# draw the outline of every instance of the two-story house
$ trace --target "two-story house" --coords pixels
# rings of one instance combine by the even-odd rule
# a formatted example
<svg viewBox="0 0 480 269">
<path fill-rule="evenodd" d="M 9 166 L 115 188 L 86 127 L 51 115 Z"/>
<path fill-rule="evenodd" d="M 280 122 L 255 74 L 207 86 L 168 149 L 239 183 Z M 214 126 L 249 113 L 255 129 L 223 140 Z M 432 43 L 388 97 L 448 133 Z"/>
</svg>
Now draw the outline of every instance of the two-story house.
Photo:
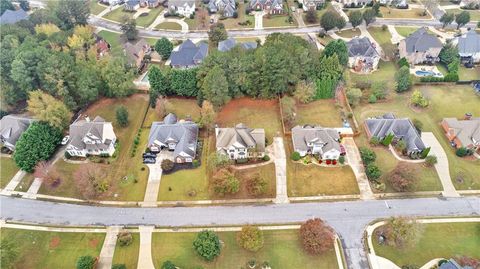
<svg viewBox="0 0 480 269">
<path fill-rule="evenodd" d="M 380 59 L 380 56 L 376 49 L 374 43 L 372 43 L 368 37 L 355 37 L 346 43 L 348 50 L 349 58 L 348 62 L 348 66 L 353 69 L 357 72 L 366 73 L 376 70 Z"/>
<path fill-rule="evenodd" d="M 252 129 L 241 123 L 232 128 L 215 128 L 216 140 L 216 147 L 217 153 L 225 155 L 234 160 L 252 158 L 262 158 L 265 154 L 265 133 L 264 129 Z"/>
<path fill-rule="evenodd" d="M 321 160 L 338 160 L 339 157 L 345 153 L 340 144 L 340 135 L 338 131 L 332 128 L 324 128 L 319 126 L 307 125 L 295 126 L 292 130 L 292 139 L 294 150 L 300 154 L 300 156 L 313 155 L 319 156 Z"/>
<path fill-rule="evenodd" d="M 476 31 L 472 29 L 465 34 L 457 38 L 457 44 L 459 56 L 462 63 L 473 65 L 475 63 L 480 63 L 480 35 Z"/>
<path fill-rule="evenodd" d="M 14 151 L 15 149 L 15 145 L 17 141 L 20 137 L 22 133 L 26 131 L 30 125 L 34 120 L 20 116 L 6 115 L 0 121 L 0 141 L 4 147 L 8 148 L 9 150 Z"/>
<path fill-rule="evenodd" d="M 196 6 L 195 4 L 195 0 L 169 0 L 168 3 L 169 13 L 171 14 L 175 14 L 186 17 L 191 17 L 189 16 L 194 15 Z"/>
<path fill-rule="evenodd" d="M 409 63 L 414 65 L 417 64 L 428 63 L 432 64 L 436 63 L 440 61 L 439 56 L 441 50 L 443 46 L 441 41 L 434 35 L 429 33 L 426 28 L 422 27 L 410 35 L 406 38 L 400 41 L 399 46 L 399 54 L 400 58 L 405 58 Z"/>
<path fill-rule="evenodd" d="M 146 55 L 150 55 L 152 51 L 151 47 L 145 39 L 141 38 L 141 39 L 135 42 L 136 43 L 130 42 L 128 42 L 123 45 L 124 49 L 124 54 L 126 57 L 127 62 L 131 67 L 135 67 L 139 70 L 142 70 L 145 66 L 146 62 L 145 64 L 144 58 Z"/>
<path fill-rule="evenodd" d="M 476 118 L 472 117 L 472 115 L 467 113 L 462 121 L 455 118 L 444 118 L 441 124 L 449 141 L 457 148 L 464 147 L 471 150 L 476 151 L 480 150 L 480 118 Z"/>
<path fill-rule="evenodd" d="M 70 139 L 70 143 L 67 145 L 66 150 L 71 156 L 85 157 L 88 155 L 105 155 L 112 156 L 115 151 L 116 136 L 113 129 L 112 123 L 106 121 L 98 115 L 93 121 L 87 117 L 84 119 L 79 120 L 70 125 L 69 131 Z"/>
<path fill-rule="evenodd" d="M 200 41 L 197 45 L 193 43 L 190 39 L 188 39 L 182 43 L 177 50 L 172 51 L 169 59 L 170 61 L 170 66 L 174 68 L 192 68 L 198 66 L 208 54 L 208 44 Z"/>
<path fill-rule="evenodd" d="M 235 0 L 210 0 L 208 4 L 208 9 L 210 13 L 219 13 L 224 17 L 233 17 L 235 13 L 237 10 Z"/>
<path fill-rule="evenodd" d="M 261 10 L 267 13 L 268 14 L 283 14 L 284 10 L 283 9 L 283 0 L 251 0 L 249 4 L 249 8 L 252 10 Z"/>
</svg>

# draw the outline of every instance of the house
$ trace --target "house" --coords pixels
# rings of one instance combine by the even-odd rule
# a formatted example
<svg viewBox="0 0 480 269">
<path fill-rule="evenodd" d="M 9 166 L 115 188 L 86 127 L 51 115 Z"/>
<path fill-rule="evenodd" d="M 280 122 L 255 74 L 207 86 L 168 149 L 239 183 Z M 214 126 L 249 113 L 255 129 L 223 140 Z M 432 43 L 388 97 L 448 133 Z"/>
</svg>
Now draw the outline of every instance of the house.
<svg viewBox="0 0 480 269">
<path fill-rule="evenodd" d="M 24 20 L 28 18 L 28 16 L 27 12 L 20 8 L 21 9 L 16 10 L 12 10 L 8 9 L 4 11 L 4 12 L 0 17 L 0 24 L 14 24 L 22 20 Z"/>
<path fill-rule="evenodd" d="M 110 48 L 110 44 L 104 39 L 98 35 L 96 34 L 94 34 L 95 41 L 95 45 L 97 50 L 97 58 L 99 58 L 105 55 L 109 52 Z"/>
<path fill-rule="evenodd" d="M 325 0 L 299 0 L 299 4 L 300 2 L 304 11 L 313 10 L 318 10 L 322 8 L 325 4 Z"/>
<path fill-rule="evenodd" d="M 480 61 L 480 35 L 474 30 L 470 30 L 465 34 L 459 37 L 458 38 L 458 43 L 457 45 L 460 58 L 462 63 L 470 64 L 479 63 Z"/>
<path fill-rule="evenodd" d="M 161 3 L 161 1 L 159 0 L 147 0 L 147 6 L 150 8 L 154 8 L 158 7 Z"/>
<path fill-rule="evenodd" d="M 422 27 L 410 35 L 406 38 L 400 41 L 399 46 L 399 52 L 400 58 L 406 58 L 410 64 L 418 64 L 427 63 L 432 64 L 440 61 L 439 56 L 440 52 L 442 48 L 442 43 L 435 35 L 428 33 L 426 28 Z"/>
<path fill-rule="evenodd" d="M 36 121 L 35 120 L 19 116 L 9 115 L 5 115 L 0 121 L 0 140 L 3 146 L 7 148 L 12 151 L 16 150 L 15 149 L 15 145 L 22 133 L 26 131 L 32 122 Z"/>
<path fill-rule="evenodd" d="M 168 7 L 171 14 L 177 14 L 181 16 L 188 17 L 194 15 L 195 11 L 195 0 L 169 0 L 168 3 Z"/>
<path fill-rule="evenodd" d="M 226 155 L 233 160 L 244 159 L 256 157 L 260 158 L 265 155 L 265 133 L 264 129 L 253 129 L 247 128 L 244 124 L 240 123 L 233 128 L 215 128 L 216 140 L 216 147 L 217 153 Z"/>
<path fill-rule="evenodd" d="M 219 13 L 224 17 L 233 17 L 237 12 L 235 0 L 210 0 L 208 4 L 208 9 L 210 13 Z"/>
<path fill-rule="evenodd" d="M 463 267 L 457 263 L 454 259 L 451 259 L 446 262 L 441 264 L 438 268 L 441 269 L 474 269 L 471 267 Z"/>
<path fill-rule="evenodd" d="M 406 9 L 408 8 L 408 4 L 407 0 L 381 0 L 379 1 L 380 5 L 385 5 L 392 6 L 396 8 L 402 9 Z"/>
<path fill-rule="evenodd" d="M 324 128 L 319 126 L 307 125 L 300 126 L 298 125 L 292 128 L 292 139 L 294 151 L 299 153 L 303 157 L 307 155 L 315 155 L 319 156 L 321 160 L 338 160 L 340 156 L 345 154 L 345 153 L 340 144 L 340 135 L 338 131 L 332 128 Z"/>
<path fill-rule="evenodd" d="M 208 44 L 201 42 L 196 45 L 189 39 L 188 39 L 180 45 L 177 51 L 172 51 L 169 59 L 171 67 L 176 68 L 190 68 L 198 66 L 208 54 Z"/>
<path fill-rule="evenodd" d="M 218 50 L 224 52 L 228 51 L 234 48 L 237 44 L 236 40 L 233 38 L 227 38 L 229 39 L 219 42 L 218 46 Z M 257 47 L 257 42 L 244 42 L 239 44 L 240 46 L 241 47 L 246 50 L 252 49 L 256 49 Z"/>
<path fill-rule="evenodd" d="M 251 0 L 249 4 L 249 8 L 252 10 L 256 10 L 260 11 L 261 10 L 267 13 L 268 14 L 283 14 L 284 10 L 283 9 L 283 0 Z"/>
<path fill-rule="evenodd" d="M 112 156 L 115 151 L 116 136 L 113 129 L 112 123 L 106 121 L 98 115 L 93 121 L 87 117 L 84 119 L 79 120 L 70 125 L 69 131 L 70 139 L 70 143 L 67 145 L 66 150 L 71 156 L 85 157 L 88 155 L 105 155 Z"/>
<path fill-rule="evenodd" d="M 338 0 L 336 1 L 342 4 L 344 8 L 349 8 L 360 7 L 371 4 L 374 1 L 372 0 Z"/>
<path fill-rule="evenodd" d="M 146 40 L 142 38 L 134 43 L 128 42 L 124 44 L 124 54 L 127 58 L 127 62 L 130 66 L 134 66 L 138 68 L 138 70 L 142 70 L 145 65 L 144 57 L 150 54 L 152 50 L 150 45 L 148 44 Z"/>
<path fill-rule="evenodd" d="M 136 11 L 139 7 L 140 9 L 140 0 L 126 0 L 124 4 L 124 10 L 127 11 Z"/>
<path fill-rule="evenodd" d="M 199 129 L 197 124 L 189 120 L 178 120 L 175 114 L 169 113 L 162 122 L 153 122 L 151 128 L 149 136 L 148 145 L 149 149 L 153 152 L 158 152 L 164 149 L 173 152 L 173 158 L 175 163 L 191 163 L 195 159 L 197 146 L 198 132 Z"/>
<path fill-rule="evenodd" d="M 393 134 L 395 141 L 403 140 L 406 144 L 406 153 L 412 158 L 416 158 L 427 148 L 423 142 L 419 133 L 409 118 L 397 118 L 390 112 L 379 117 L 367 119 L 364 123 L 368 139 L 375 137 L 381 140 L 388 136 Z"/>
<path fill-rule="evenodd" d="M 100 0 L 99 2 L 103 4 L 107 4 L 108 5 L 113 6 L 123 3 L 123 0 Z"/>
<path fill-rule="evenodd" d="M 368 37 L 355 37 L 346 43 L 348 50 L 349 58 L 348 62 L 348 66 L 353 69 L 357 72 L 367 73 L 377 69 L 378 64 L 380 59 L 380 56 L 376 49 L 375 45 L 370 40 Z"/>
<path fill-rule="evenodd" d="M 444 118 L 441 124 L 450 143 L 457 148 L 464 147 L 468 149 L 476 150 L 480 150 L 480 118 L 473 118 L 471 114 L 467 113 L 462 121 L 455 118 Z"/>
<path fill-rule="evenodd" d="M 468 9 L 480 9 L 480 0 L 464 0 L 460 1 L 460 7 Z"/>
</svg>

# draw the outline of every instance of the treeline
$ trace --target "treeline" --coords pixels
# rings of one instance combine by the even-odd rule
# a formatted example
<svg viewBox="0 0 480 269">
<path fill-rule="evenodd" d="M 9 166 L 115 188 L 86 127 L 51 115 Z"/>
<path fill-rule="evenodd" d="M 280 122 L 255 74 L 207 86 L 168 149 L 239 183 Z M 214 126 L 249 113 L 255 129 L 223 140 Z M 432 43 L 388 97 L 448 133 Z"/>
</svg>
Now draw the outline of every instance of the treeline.
<svg viewBox="0 0 480 269">
<path fill-rule="evenodd" d="M 274 33 L 268 36 L 264 45 L 254 50 L 247 50 L 237 47 L 227 52 L 214 51 L 210 53 L 198 68 L 192 69 L 161 71 L 155 67 L 150 68 L 149 79 L 151 87 L 152 106 L 157 95 L 171 95 L 196 96 L 200 104 L 204 100 L 208 100 L 216 107 L 220 107 L 233 98 L 244 96 L 263 98 L 273 98 L 279 95 L 289 94 L 293 95 L 297 84 L 301 82 L 312 82 L 315 86 L 314 99 L 333 97 L 334 90 L 343 73 L 343 66 L 347 64 L 348 58 L 346 45 L 343 41 L 333 42 L 321 53 L 317 49 L 302 38 L 289 34 Z"/>
<path fill-rule="evenodd" d="M 39 89 L 61 101 L 72 111 L 77 110 L 96 100 L 99 96 L 120 97 L 132 94 L 134 73 L 125 63 L 123 58 L 112 58 L 107 56 L 97 60 L 97 50 L 93 28 L 86 25 L 89 12 L 88 3 L 84 1 L 62 0 L 49 2 L 48 7 L 34 12 L 29 18 L 14 25 L 2 25 L 0 36 L 2 51 L 0 55 L 0 71 L 2 75 L 0 80 L 2 103 L 3 109 L 11 110 L 20 107 L 28 98 L 30 92 Z"/>
</svg>

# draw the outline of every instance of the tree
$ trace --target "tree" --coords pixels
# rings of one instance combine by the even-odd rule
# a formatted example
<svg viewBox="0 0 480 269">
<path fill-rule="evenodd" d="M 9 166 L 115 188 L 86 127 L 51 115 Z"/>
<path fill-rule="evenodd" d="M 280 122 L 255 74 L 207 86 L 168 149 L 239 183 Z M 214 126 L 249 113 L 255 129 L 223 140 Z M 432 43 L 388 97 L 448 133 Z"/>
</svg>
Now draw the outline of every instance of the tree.
<svg viewBox="0 0 480 269">
<path fill-rule="evenodd" d="M 82 256 L 80 257 L 79 257 L 76 263 L 76 269 L 94 269 L 96 261 L 96 260 L 97 259 L 92 256 Z"/>
<path fill-rule="evenodd" d="M 338 30 L 342 30 L 346 25 L 346 21 L 343 17 L 339 15 L 336 22 L 336 26 Z"/>
<path fill-rule="evenodd" d="M 452 13 L 445 12 L 441 17 L 439 21 L 442 22 L 442 28 L 444 28 L 449 25 L 454 21 L 455 17 L 456 16 Z"/>
<path fill-rule="evenodd" d="M 15 10 L 15 9 L 14 5 L 13 5 L 11 0 L 0 0 L 0 15 L 4 15 L 2 14 L 7 10 Z"/>
<path fill-rule="evenodd" d="M 457 149 L 456 152 L 455 152 L 458 157 L 465 157 L 469 153 L 468 149 L 465 148 L 465 147 L 461 147 Z"/>
<path fill-rule="evenodd" d="M 247 182 L 247 192 L 251 195 L 257 197 L 262 195 L 266 192 L 268 184 L 266 180 L 259 175 L 255 175 L 255 176 L 249 178 Z"/>
<path fill-rule="evenodd" d="M 212 177 L 212 181 L 213 189 L 215 193 L 221 195 L 230 194 L 234 194 L 238 192 L 239 190 L 240 185 L 240 181 L 235 176 L 233 173 L 226 169 L 219 169 Z"/>
<path fill-rule="evenodd" d="M 57 100 L 53 97 L 39 90 L 30 93 L 27 107 L 28 111 L 34 115 L 38 120 L 44 121 L 48 123 L 53 127 L 63 130 L 69 125 L 71 117 L 71 113 L 67 108 L 62 102 Z"/>
<path fill-rule="evenodd" d="M 131 232 L 127 231 L 123 231 L 123 232 L 118 233 L 117 238 L 117 240 L 120 246 L 123 247 L 131 245 L 133 241 L 133 237 Z"/>
<path fill-rule="evenodd" d="M 348 88 L 346 94 L 349 104 L 353 106 L 357 106 L 359 103 L 362 96 L 362 92 L 360 89 L 356 88 Z"/>
<path fill-rule="evenodd" d="M 336 54 L 338 58 L 339 63 L 344 66 L 348 65 L 348 57 L 349 59 L 348 53 L 348 49 L 346 44 L 344 40 L 339 39 L 330 42 L 326 45 L 323 54 L 328 57 L 334 56 L 334 54 Z"/>
<path fill-rule="evenodd" d="M 220 241 L 217 235 L 213 231 L 205 230 L 199 233 L 198 233 L 196 238 L 193 242 L 193 246 L 197 253 L 198 254 L 207 261 L 213 261 L 216 257 L 220 255 L 221 250 L 221 246 Z"/>
<path fill-rule="evenodd" d="M 51 23 L 46 23 L 44 24 L 40 24 L 35 26 L 35 28 L 34 28 L 37 35 L 41 34 L 45 34 L 48 38 L 49 37 L 56 33 L 60 32 L 60 29 L 55 24 Z"/>
<path fill-rule="evenodd" d="M 387 81 L 376 81 L 371 84 L 372 93 L 377 99 L 385 99 L 387 96 L 389 92 L 388 84 Z"/>
<path fill-rule="evenodd" d="M 160 118 L 164 118 L 167 114 L 167 112 L 166 108 L 167 102 L 163 97 L 158 97 L 155 104 L 155 111 Z"/>
<path fill-rule="evenodd" d="M 128 111 L 125 106 L 121 105 L 123 106 L 118 106 L 116 109 L 116 118 L 118 125 L 122 127 L 126 127 L 129 123 L 129 115 Z"/>
<path fill-rule="evenodd" d="M 13 268 L 13 266 L 15 262 L 18 257 L 18 248 L 15 241 L 10 238 L 7 237 L 2 239 L 0 242 L 0 263 L 2 267 L 8 269 Z"/>
<path fill-rule="evenodd" d="M 280 103 L 282 110 L 283 119 L 287 124 L 292 125 L 295 123 L 296 117 L 296 104 L 294 99 L 288 96 L 285 96 L 281 98 Z"/>
<path fill-rule="evenodd" d="M 372 180 L 376 180 L 381 177 L 381 172 L 378 166 L 374 163 L 369 163 L 366 167 L 365 171 L 368 178 L 368 179 Z"/>
<path fill-rule="evenodd" d="M 174 162 L 169 159 L 163 159 L 161 163 L 161 167 L 163 171 L 167 172 L 171 171 L 174 167 Z"/>
<path fill-rule="evenodd" d="M 15 162 L 19 168 L 27 172 L 33 172 L 33 169 L 38 162 L 46 160 L 53 154 L 62 137 L 61 132 L 56 128 L 52 127 L 46 123 L 40 122 L 34 122 L 29 127 L 20 137 L 16 144 L 16 149 L 13 156 Z"/>
<path fill-rule="evenodd" d="M 308 103 L 312 101 L 315 95 L 315 87 L 313 83 L 305 81 L 302 81 L 296 85 L 294 94 L 295 98 L 301 102 L 302 103 Z"/>
<path fill-rule="evenodd" d="M 467 11 L 463 11 L 455 15 L 455 21 L 457 24 L 457 30 L 464 26 L 465 25 L 469 22 L 470 22 L 470 13 Z"/>
<path fill-rule="evenodd" d="M 227 30 L 226 32 L 225 25 L 222 23 L 216 23 L 211 25 L 209 30 L 208 33 L 209 40 L 212 44 L 213 46 L 217 47 L 219 42 L 227 39 L 228 37 Z"/>
<path fill-rule="evenodd" d="M 149 90 L 150 100 L 150 107 L 154 107 L 159 96 L 164 96 L 168 95 L 169 91 L 169 82 L 167 78 L 166 77 L 156 65 L 153 65 L 149 70 L 148 74 L 148 78 L 150 86 L 150 92 Z"/>
<path fill-rule="evenodd" d="M 291 159 L 294 161 L 299 161 L 301 157 L 300 153 L 295 151 L 295 153 L 294 151 L 291 155 Z"/>
<path fill-rule="evenodd" d="M 409 68 L 405 66 L 404 66 L 399 69 L 395 75 L 396 87 L 396 91 L 399 92 L 403 92 L 409 90 L 412 85 L 412 79 L 410 73 Z"/>
<path fill-rule="evenodd" d="M 365 147 L 360 147 L 359 150 L 364 166 L 366 166 L 371 163 L 373 163 L 376 159 L 376 155 L 374 151 L 369 148 Z"/>
<path fill-rule="evenodd" d="M 58 172 L 55 167 L 50 163 L 46 161 L 39 161 L 41 162 L 37 163 L 34 169 L 34 177 L 36 178 L 40 178 L 45 186 L 52 187 L 57 186 L 60 181 L 59 175 Z"/>
<path fill-rule="evenodd" d="M 361 12 L 359 11 L 353 11 L 348 14 L 348 16 L 349 20 L 352 25 L 353 28 L 355 28 L 360 25 L 362 24 L 363 20 L 363 16 Z"/>
<path fill-rule="evenodd" d="M 207 133 L 209 129 L 215 121 L 216 117 L 216 113 L 212 104 L 208 101 L 203 101 L 202 106 L 200 111 L 201 119 L 200 117 L 200 122 L 205 128 L 206 126 Z"/>
<path fill-rule="evenodd" d="M 58 19 L 60 29 L 67 30 L 73 29 L 77 25 L 87 25 L 87 21 L 90 14 L 90 9 L 88 4 L 83 1 L 73 0 L 61 0 L 55 5 L 54 12 L 55 15 Z"/>
<path fill-rule="evenodd" d="M 135 40 L 138 38 L 138 31 L 136 28 L 136 20 L 134 19 L 128 19 L 121 25 L 121 29 L 123 33 L 123 34 L 126 38 L 126 39 L 130 41 Z"/>
<path fill-rule="evenodd" d="M 364 11 L 362 15 L 366 25 L 367 26 L 372 23 L 376 20 L 377 12 L 375 10 L 371 9 L 368 9 Z"/>
<path fill-rule="evenodd" d="M 320 26 L 326 31 L 332 30 L 333 29 L 339 25 L 339 20 L 342 19 L 339 14 L 335 11 L 331 10 L 327 10 L 321 17 L 320 22 Z"/>
<path fill-rule="evenodd" d="M 262 248 L 264 243 L 263 232 L 257 227 L 246 225 L 247 226 L 243 226 L 241 231 L 237 233 L 236 238 L 238 245 L 245 249 L 249 251 L 256 252 Z"/>
<path fill-rule="evenodd" d="M 404 162 L 400 162 L 389 175 L 388 179 L 393 188 L 397 191 L 403 192 L 412 190 L 418 180 L 417 175 L 418 170 L 416 166 Z"/>
<path fill-rule="evenodd" d="M 313 24 L 317 23 L 318 21 L 318 15 L 316 10 L 312 9 L 308 9 L 306 13 L 306 17 L 305 17 L 307 22 Z"/>
<path fill-rule="evenodd" d="M 168 260 L 166 261 L 162 264 L 161 269 L 175 269 L 177 268 L 174 263 Z"/>
<path fill-rule="evenodd" d="M 399 248 L 403 248 L 408 246 L 412 246 L 416 241 L 420 235 L 421 229 L 418 223 L 414 219 L 400 216 L 401 217 L 393 217 L 389 218 L 384 226 L 379 229 L 379 233 L 384 236 L 388 245 Z"/>
<path fill-rule="evenodd" d="M 231 160 L 226 155 L 218 153 L 217 154 L 216 152 L 209 155 L 207 162 L 209 167 L 207 167 L 211 170 L 220 169 L 218 168 L 223 168 L 231 164 Z"/>
<path fill-rule="evenodd" d="M 20 8 L 24 10 L 25 11 L 29 11 L 30 9 L 29 1 L 27 0 L 20 0 L 18 1 L 19 3 Z"/>
<path fill-rule="evenodd" d="M 105 61 L 107 61 L 105 65 L 101 67 L 100 75 L 104 83 L 104 90 L 103 94 L 107 97 L 125 97 L 131 95 L 134 91 L 133 92 L 134 86 L 133 81 L 135 76 L 134 75 L 133 70 L 127 68 L 122 58 L 117 57 L 113 58 L 106 58 Z"/>
<path fill-rule="evenodd" d="M 440 61 L 446 65 L 448 65 L 452 63 L 455 59 L 458 59 L 458 48 L 452 42 L 448 41 L 447 42 L 443 47 L 439 55 Z"/>
<path fill-rule="evenodd" d="M 410 63 L 409 65 L 408 60 L 404 57 L 402 57 L 397 63 L 398 67 L 400 68 L 404 66 L 408 67 L 409 69 Z"/>
<path fill-rule="evenodd" d="M 73 178 L 76 186 L 82 195 L 86 199 L 99 198 L 99 197 L 107 195 L 111 185 L 109 180 L 105 173 L 105 170 L 97 165 L 91 163 L 80 165 L 80 167 L 75 171 Z"/>
<path fill-rule="evenodd" d="M 205 99 L 211 102 L 214 107 L 218 108 L 224 105 L 230 100 L 230 96 L 228 94 L 228 83 L 223 70 L 219 66 L 215 66 L 206 76 L 201 87 L 203 95 Z"/>
<path fill-rule="evenodd" d="M 319 218 L 315 218 L 309 220 L 302 224 L 299 231 L 300 235 L 301 242 L 305 251 L 310 254 L 314 255 L 318 255 L 323 253 L 328 250 L 333 246 L 334 242 L 334 232 L 332 228 L 331 228 L 320 219 Z"/>
<path fill-rule="evenodd" d="M 429 100 L 423 96 L 423 95 L 419 90 L 415 90 L 412 94 L 411 99 L 411 103 L 416 106 L 422 107 L 423 108 L 427 107 L 429 104 Z"/>
<path fill-rule="evenodd" d="M 172 69 L 169 74 L 169 86 L 173 94 L 181 95 L 179 96 L 195 97 L 198 95 L 199 91 L 197 87 L 197 72 L 198 68 L 192 68 L 188 69 Z"/>
<path fill-rule="evenodd" d="M 155 51 L 160 54 L 163 60 L 167 60 L 170 56 L 171 52 L 173 49 L 173 44 L 166 38 L 164 37 L 156 41 L 155 46 Z"/>
</svg>

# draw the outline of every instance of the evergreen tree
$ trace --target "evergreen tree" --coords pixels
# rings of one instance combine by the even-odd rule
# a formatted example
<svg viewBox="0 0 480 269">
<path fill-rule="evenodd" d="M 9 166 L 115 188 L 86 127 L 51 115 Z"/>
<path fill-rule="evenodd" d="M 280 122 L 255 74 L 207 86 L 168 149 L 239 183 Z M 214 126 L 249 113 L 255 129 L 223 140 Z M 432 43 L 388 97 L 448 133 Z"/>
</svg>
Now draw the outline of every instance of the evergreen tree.
<svg viewBox="0 0 480 269">
<path fill-rule="evenodd" d="M 205 99 L 211 102 L 214 107 L 218 108 L 226 104 L 230 100 L 230 96 L 228 94 L 228 84 L 224 72 L 219 66 L 215 66 L 206 76 L 204 80 L 201 88 Z"/>
</svg>

